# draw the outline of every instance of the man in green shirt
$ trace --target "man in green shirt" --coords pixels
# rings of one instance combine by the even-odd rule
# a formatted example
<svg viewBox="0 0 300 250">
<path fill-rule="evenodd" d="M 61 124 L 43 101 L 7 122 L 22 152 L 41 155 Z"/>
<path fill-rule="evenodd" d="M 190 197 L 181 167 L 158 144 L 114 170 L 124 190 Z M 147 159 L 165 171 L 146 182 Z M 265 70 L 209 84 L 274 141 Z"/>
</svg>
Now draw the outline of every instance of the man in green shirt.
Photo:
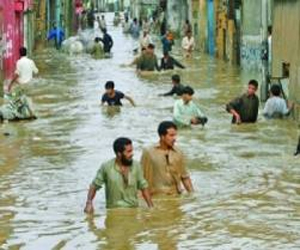
<svg viewBox="0 0 300 250">
<path fill-rule="evenodd" d="M 153 205 L 148 189 L 148 182 L 144 179 L 142 170 L 139 164 L 133 160 L 133 150 L 132 141 L 127 138 L 119 138 L 114 141 L 113 148 L 117 158 L 108 161 L 101 166 L 97 174 L 90 187 L 87 198 L 86 206 L 84 210 L 87 213 L 93 213 L 93 200 L 97 191 L 105 184 L 106 206 L 108 208 L 127 208 L 138 207 L 138 190 L 141 190 L 144 199 L 149 207 L 152 207 Z"/>
<path fill-rule="evenodd" d="M 91 53 L 94 59 L 99 59 L 104 58 L 104 52 L 101 42 L 100 44 L 101 40 L 99 37 L 96 37 L 94 41 L 94 43 Z"/>
<path fill-rule="evenodd" d="M 194 91 L 191 87 L 187 86 L 183 89 L 182 93 L 182 97 L 181 99 L 176 101 L 174 107 L 173 114 L 174 120 L 177 125 L 182 126 L 198 125 L 200 124 L 204 126 L 207 122 L 207 118 L 205 117 L 203 113 L 193 100 L 193 97 Z"/>
<path fill-rule="evenodd" d="M 246 93 L 241 96 L 236 98 L 226 105 L 226 110 L 233 115 L 232 122 L 237 124 L 244 123 L 254 123 L 257 121 L 259 105 L 259 100 L 255 93 L 257 93 L 256 92 L 258 88 L 258 82 L 255 80 L 250 80 L 248 84 L 248 88 L 247 93 Z"/>
<path fill-rule="evenodd" d="M 140 71 L 156 71 L 154 70 L 160 71 L 160 69 L 158 65 L 158 61 L 156 56 L 154 52 L 155 47 L 153 44 L 149 44 L 145 53 L 141 55 L 141 56 L 137 64 L 137 70 Z"/>
</svg>

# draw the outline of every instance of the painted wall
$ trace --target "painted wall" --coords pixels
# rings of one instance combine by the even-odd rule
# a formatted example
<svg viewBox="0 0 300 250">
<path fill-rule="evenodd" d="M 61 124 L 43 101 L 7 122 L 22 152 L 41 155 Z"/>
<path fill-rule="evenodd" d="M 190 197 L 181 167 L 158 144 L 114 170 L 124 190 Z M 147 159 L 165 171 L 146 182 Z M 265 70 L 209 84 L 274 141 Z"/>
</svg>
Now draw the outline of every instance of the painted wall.
<svg viewBox="0 0 300 250">
<path fill-rule="evenodd" d="M 283 63 L 290 63 L 290 73 L 288 89 L 289 89 L 289 94 L 290 99 L 296 103 L 297 118 L 300 117 L 300 46 L 300 1 L 290 0 L 274 0 L 274 13 L 272 43 L 272 72 L 273 76 L 279 77 L 283 77 Z"/>
<path fill-rule="evenodd" d="M 15 11 L 15 1 L 11 0 L 0 0 L 0 10 L 2 17 L 3 22 L 1 26 L 2 32 L 2 40 L 1 38 L 2 48 L 1 58 L 2 64 L 2 78 L 7 79 L 11 79 L 13 76 L 15 70 L 15 66 L 16 62 L 19 58 L 19 48 L 24 45 L 24 12 L 25 12 L 32 8 L 32 0 L 27 0 L 21 1 L 24 5 L 23 10 L 19 11 Z"/>
<path fill-rule="evenodd" d="M 188 0 L 168 0 L 167 5 L 166 15 L 168 27 L 173 31 L 177 32 L 181 34 L 185 20 L 187 19 L 191 20 L 191 16 L 192 14 L 190 9 L 189 6 L 191 6 L 191 2 Z"/>
<path fill-rule="evenodd" d="M 262 66 L 261 60 L 262 40 L 261 29 L 262 25 L 261 16 L 261 0 L 244 0 L 242 4 L 242 14 L 241 33 L 241 37 L 240 60 L 242 68 L 254 70 L 258 70 Z"/>
</svg>

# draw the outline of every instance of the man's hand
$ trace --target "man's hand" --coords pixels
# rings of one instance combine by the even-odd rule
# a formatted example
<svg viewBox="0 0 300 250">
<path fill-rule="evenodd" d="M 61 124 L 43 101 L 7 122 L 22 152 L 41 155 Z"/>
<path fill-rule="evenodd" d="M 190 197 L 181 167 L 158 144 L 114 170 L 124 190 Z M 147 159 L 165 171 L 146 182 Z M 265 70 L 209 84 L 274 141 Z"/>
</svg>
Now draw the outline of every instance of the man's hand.
<svg viewBox="0 0 300 250">
<path fill-rule="evenodd" d="M 242 123 L 241 120 L 240 115 L 236 113 L 235 115 L 234 115 L 236 120 L 235 123 L 237 124 L 241 124 Z"/>
<path fill-rule="evenodd" d="M 195 117 L 194 116 L 191 120 L 191 124 L 196 125 L 199 123 L 197 118 Z"/>
<path fill-rule="evenodd" d="M 92 214 L 94 211 L 93 205 L 92 201 L 87 201 L 86 204 L 84 211 L 84 212 L 88 214 Z"/>
</svg>

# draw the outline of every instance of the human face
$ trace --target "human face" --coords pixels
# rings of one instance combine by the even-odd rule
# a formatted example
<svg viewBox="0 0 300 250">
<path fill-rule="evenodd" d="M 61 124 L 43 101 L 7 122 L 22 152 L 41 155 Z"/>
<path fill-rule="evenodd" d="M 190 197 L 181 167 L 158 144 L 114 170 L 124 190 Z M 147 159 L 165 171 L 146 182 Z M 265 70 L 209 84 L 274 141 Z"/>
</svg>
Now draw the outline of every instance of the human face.
<svg viewBox="0 0 300 250">
<path fill-rule="evenodd" d="M 133 146 L 130 144 L 125 146 L 125 151 L 124 149 L 123 153 L 118 153 L 118 155 L 120 158 L 121 162 L 123 166 L 131 166 L 133 162 Z"/>
<path fill-rule="evenodd" d="M 114 93 L 114 89 L 106 89 L 106 94 L 109 96 L 113 96 Z"/>
<path fill-rule="evenodd" d="M 192 96 L 188 94 L 184 94 L 183 93 L 182 98 L 185 104 L 186 103 L 187 104 L 188 103 L 192 100 Z"/>
<path fill-rule="evenodd" d="M 253 85 L 249 84 L 248 87 L 248 91 L 247 91 L 249 96 L 255 95 L 255 94 L 257 90 L 257 88 Z"/>
<path fill-rule="evenodd" d="M 154 49 L 148 48 L 147 50 L 148 54 L 153 55 L 154 53 Z"/>
<path fill-rule="evenodd" d="M 173 128 L 169 128 L 166 135 L 161 136 L 161 142 L 169 148 L 172 148 L 175 144 L 177 137 L 177 130 Z"/>
</svg>

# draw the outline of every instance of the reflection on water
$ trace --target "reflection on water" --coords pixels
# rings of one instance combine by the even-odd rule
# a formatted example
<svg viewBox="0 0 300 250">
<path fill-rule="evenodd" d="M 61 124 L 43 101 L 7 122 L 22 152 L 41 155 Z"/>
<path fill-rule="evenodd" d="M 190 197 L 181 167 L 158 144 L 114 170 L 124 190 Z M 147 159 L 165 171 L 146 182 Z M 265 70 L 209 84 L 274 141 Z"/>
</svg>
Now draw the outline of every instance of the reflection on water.
<svg viewBox="0 0 300 250">
<path fill-rule="evenodd" d="M 83 211 L 88 186 L 102 162 L 113 156 L 111 145 L 116 136 L 128 136 L 134 140 L 136 159 L 140 157 L 142 148 L 157 141 L 156 129 L 159 121 L 172 118 L 173 98 L 162 98 L 157 96 L 171 88 L 170 78 L 173 72 L 138 77 L 132 68 L 119 67 L 132 59 L 132 40 L 123 36 L 121 29 L 116 29 L 111 32 L 116 42 L 113 59 L 96 61 L 85 55 L 66 57 L 51 49 L 39 54 L 36 59 L 42 75 L 31 86 L 30 94 L 33 98 L 39 119 L 31 122 L 7 123 L 0 126 L 0 249 L 166 249 L 300 249 L 300 209 L 299 158 L 291 157 L 296 145 L 297 125 L 289 120 L 273 121 L 260 118 L 258 124 L 232 127 L 230 115 L 225 112 L 225 103 L 242 91 L 249 78 L 254 76 L 244 74 L 236 68 L 203 55 L 197 55 L 192 61 L 182 61 L 178 51 L 173 53 L 190 69 L 180 72 L 183 84 L 189 84 L 196 89 L 196 100 L 209 118 L 209 122 L 205 128 L 184 129 L 179 132 L 178 144 L 186 154 L 196 192 L 193 196 L 179 199 L 157 199 L 153 210 L 146 209 L 144 204 L 140 209 L 106 211 L 103 191 L 99 192 L 95 202 L 96 214 L 92 216 L 84 216 Z M 117 89 L 132 97 L 137 103 L 136 109 L 126 102 L 120 110 L 99 106 L 104 85 L 107 80 L 114 80 Z"/>
</svg>

